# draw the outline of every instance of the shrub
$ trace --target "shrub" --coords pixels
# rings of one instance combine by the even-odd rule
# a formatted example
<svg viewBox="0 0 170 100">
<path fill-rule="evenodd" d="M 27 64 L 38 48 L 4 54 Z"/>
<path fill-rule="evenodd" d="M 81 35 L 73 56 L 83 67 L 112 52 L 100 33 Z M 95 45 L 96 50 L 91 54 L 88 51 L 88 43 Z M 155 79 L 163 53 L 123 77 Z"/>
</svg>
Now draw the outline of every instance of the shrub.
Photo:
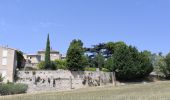
<svg viewBox="0 0 170 100">
<path fill-rule="evenodd" d="M 87 67 L 86 66 L 85 71 L 96 71 L 96 68 L 91 67 Z"/>
<path fill-rule="evenodd" d="M 45 62 L 44 61 L 40 61 L 42 62 L 38 63 L 37 67 L 39 68 L 37 69 L 45 69 Z"/>
<path fill-rule="evenodd" d="M 16 84 L 10 83 L 8 84 L 0 84 L 0 94 L 3 95 L 7 95 L 18 94 L 25 93 L 27 90 L 28 86 L 25 84 Z"/>
<path fill-rule="evenodd" d="M 45 61 L 42 61 L 37 65 L 38 69 L 46 69 L 47 70 L 45 67 Z M 56 66 L 55 62 L 51 61 L 50 65 L 50 69 L 53 70 L 57 69 L 56 68 Z"/>
<path fill-rule="evenodd" d="M 1 72 L 0 74 L 0 82 L 2 82 L 4 78 L 3 79 Z"/>
<path fill-rule="evenodd" d="M 54 61 L 56 65 L 56 69 L 65 69 L 63 70 L 67 69 L 66 64 L 66 60 L 56 60 Z"/>
<path fill-rule="evenodd" d="M 109 72 L 109 70 L 105 68 L 102 68 L 102 71 L 105 72 Z"/>
<path fill-rule="evenodd" d="M 22 69 L 19 70 L 26 70 L 24 71 L 34 70 L 38 70 L 35 68 L 30 67 L 26 67 Z"/>
</svg>

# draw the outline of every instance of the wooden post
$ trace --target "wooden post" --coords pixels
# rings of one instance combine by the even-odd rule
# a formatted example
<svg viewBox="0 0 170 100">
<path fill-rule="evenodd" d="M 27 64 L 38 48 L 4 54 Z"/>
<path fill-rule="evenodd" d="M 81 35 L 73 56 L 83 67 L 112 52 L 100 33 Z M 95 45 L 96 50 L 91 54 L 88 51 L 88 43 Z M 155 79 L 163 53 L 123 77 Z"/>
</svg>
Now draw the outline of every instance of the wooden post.
<svg viewBox="0 0 170 100">
<path fill-rule="evenodd" d="M 71 75 L 69 81 L 70 79 L 70 89 L 72 89 L 72 78 Z"/>
</svg>

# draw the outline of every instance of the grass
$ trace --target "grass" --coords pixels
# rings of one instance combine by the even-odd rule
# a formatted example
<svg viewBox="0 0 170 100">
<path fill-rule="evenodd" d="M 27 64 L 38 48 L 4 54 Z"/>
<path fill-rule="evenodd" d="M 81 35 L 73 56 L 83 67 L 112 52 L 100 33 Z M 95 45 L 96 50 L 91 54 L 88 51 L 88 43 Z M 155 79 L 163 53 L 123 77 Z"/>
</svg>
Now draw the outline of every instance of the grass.
<svg viewBox="0 0 170 100">
<path fill-rule="evenodd" d="M 154 83 L 130 85 L 114 87 L 107 86 L 107 87 L 88 88 L 84 89 L 80 89 L 71 91 L 63 92 L 52 92 L 42 93 L 30 94 L 26 94 L 10 96 L 4 96 L 0 97 L 0 100 L 170 100 L 170 81 L 163 81 L 159 82 L 156 82 Z"/>
</svg>

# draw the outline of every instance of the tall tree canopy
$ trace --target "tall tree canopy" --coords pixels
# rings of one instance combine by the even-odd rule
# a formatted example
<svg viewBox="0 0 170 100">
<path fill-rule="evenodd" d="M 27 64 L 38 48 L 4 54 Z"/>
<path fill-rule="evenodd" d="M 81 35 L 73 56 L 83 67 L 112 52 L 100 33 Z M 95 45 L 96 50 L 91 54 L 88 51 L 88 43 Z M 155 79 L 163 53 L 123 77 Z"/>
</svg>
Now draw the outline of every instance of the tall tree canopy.
<svg viewBox="0 0 170 100">
<path fill-rule="evenodd" d="M 83 44 L 81 40 L 78 40 L 74 39 L 70 44 L 69 48 L 68 49 L 66 58 L 67 66 L 69 70 L 74 71 L 84 70 L 84 67 L 86 66 L 86 62 L 88 62 L 84 60 L 86 60 L 84 55 L 84 51 Z"/>
<path fill-rule="evenodd" d="M 136 48 L 132 46 L 128 46 L 123 42 L 116 42 L 118 43 L 113 43 L 115 44 L 110 47 L 115 49 L 109 49 L 109 50 L 112 54 L 112 56 L 106 61 L 106 65 L 105 67 L 112 71 L 116 72 L 116 77 L 121 80 L 127 80 L 140 79 L 145 77 L 148 76 L 153 69 L 152 63 L 147 51 L 143 52 L 139 52 Z M 110 42 L 109 44 L 111 44 Z"/>
<path fill-rule="evenodd" d="M 149 51 L 139 52 L 136 47 L 126 45 L 124 42 L 120 41 L 121 42 L 115 42 L 101 43 L 97 45 L 95 45 L 91 48 L 86 48 L 86 52 L 90 53 L 89 56 L 90 66 L 93 67 L 105 68 L 109 70 L 109 71 L 113 71 L 116 72 L 116 77 L 121 80 L 130 80 L 143 78 L 147 76 L 152 72 L 153 68 L 151 60 L 151 54 Z"/>
</svg>

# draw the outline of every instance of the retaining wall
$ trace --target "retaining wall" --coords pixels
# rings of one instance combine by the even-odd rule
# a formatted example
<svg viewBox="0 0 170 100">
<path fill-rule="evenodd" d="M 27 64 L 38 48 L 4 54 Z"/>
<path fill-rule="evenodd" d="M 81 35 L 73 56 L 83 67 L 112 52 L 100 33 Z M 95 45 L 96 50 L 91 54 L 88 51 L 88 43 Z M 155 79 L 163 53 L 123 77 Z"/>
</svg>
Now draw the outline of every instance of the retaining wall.
<svg viewBox="0 0 170 100">
<path fill-rule="evenodd" d="M 71 71 L 65 70 L 47 71 L 37 70 L 39 71 L 18 71 L 17 74 L 17 83 L 23 83 L 28 84 L 29 88 L 28 92 L 37 91 L 44 91 L 61 90 L 68 90 L 72 89 L 83 88 L 91 86 L 97 86 L 113 84 L 113 73 L 109 72 L 93 71 Z"/>
</svg>

